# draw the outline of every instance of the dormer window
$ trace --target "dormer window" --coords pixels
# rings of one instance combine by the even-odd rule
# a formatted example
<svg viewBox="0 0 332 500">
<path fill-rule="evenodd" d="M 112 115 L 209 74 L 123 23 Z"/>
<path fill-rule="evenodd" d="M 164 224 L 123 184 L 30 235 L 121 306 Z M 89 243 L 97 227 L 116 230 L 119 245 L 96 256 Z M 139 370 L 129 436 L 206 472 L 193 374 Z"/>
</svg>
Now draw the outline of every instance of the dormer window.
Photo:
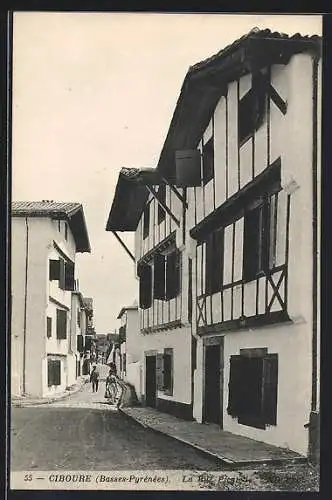
<svg viewBox="0 0 332 500">
<path fill-rule="evenodd" d="M 214 144 L 213 135 L 207 142 L 207 143 L 203 145 L 202 171 L 202 175 L 203 185 L 206 185 L 214 176 Z"/>
<path fill-rule="evenodd" d="M 259 128 L 262 124 L 264 120 L 266 99 L 266 75 L 259 73 L 252 78 L 252 87 L 242 98 L 239 102 L 238 115 L 238 140 L 241 147 Z"/>
</svg>

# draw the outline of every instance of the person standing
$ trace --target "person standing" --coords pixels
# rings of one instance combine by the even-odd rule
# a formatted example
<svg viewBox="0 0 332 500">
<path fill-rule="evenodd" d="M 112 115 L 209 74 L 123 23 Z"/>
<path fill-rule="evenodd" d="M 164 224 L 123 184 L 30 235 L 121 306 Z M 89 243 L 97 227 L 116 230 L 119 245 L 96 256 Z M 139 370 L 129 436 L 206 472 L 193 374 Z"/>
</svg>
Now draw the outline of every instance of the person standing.
<svg viewBox="0 0 332 500">
<path fill-rule="evenodd" d="M 99 379 L 99 373 L 95 364 L 92 369 L 92 371 L 90 375 L 90 381 L 92 384 L 92 392 L 96 392 L 98 391 Z"/>
</svg>

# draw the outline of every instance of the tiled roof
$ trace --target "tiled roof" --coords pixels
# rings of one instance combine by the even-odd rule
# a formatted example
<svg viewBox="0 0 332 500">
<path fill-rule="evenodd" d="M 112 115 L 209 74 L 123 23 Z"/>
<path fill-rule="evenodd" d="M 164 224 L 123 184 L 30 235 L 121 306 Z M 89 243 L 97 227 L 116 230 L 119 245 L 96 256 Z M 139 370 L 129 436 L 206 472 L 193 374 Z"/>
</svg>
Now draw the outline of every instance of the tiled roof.
<svg viewBox="0 0 332 500">
<path fill-rule="evenodd" d="M 11 212 L 12 217 L 48 217 L 54 219 L 62 219 L 67 220 L 73 235 L 76 245 L 76 252 L 89 252 L 91 251 L 87 228 L 83 208 L 81 204 L 76 202 L 56 202 L 52 200 L 43 200 L 41 201 L 12 201 Z"/>
<path fill-rule="evenodd" d="M 64 215 L 68 217 L 72 216 L 75 213 L 83 207 L 80 203 L 70 202 L 56 202 L 52 200 L 43 200 L 41 201 L 20 201 L 12 202 L 12 208 L 11 212 L 13 216 L 25 215 L 29 215 L 31 216 L 36 215 L 45 216 Z"/>
<path fill-rule="evenodd" d="M 300 41 L 300 42 L 307 41 L 318 41 L 322 38 L 317 35 L 310 36 L 297 33 L 291 36 L 287 34 L 278 32 L 273 32 L 269 29 L 262 30 L 255 27 L 250 31 L 243 36 L 233 42 L 225 47 L 214 55 L 207 58 L 202 61 L 195 64 L 189 68 L 188 73 L 194 72 L 194 71 L 202 69 L 210 64 L 227 55 L 227 53 L 236 48 L 244 42 L 249 39 L 280 40 L 288 40 L 293 42 Z"/>
</svg>

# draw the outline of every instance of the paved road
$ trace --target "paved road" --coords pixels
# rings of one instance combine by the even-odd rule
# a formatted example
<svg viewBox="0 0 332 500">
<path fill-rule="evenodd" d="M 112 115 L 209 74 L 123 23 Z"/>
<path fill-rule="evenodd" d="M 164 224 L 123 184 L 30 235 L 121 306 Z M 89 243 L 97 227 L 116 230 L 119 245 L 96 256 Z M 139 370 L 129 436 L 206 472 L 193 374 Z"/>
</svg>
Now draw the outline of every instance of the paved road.
<svg viewBox="0 0 332 500">
<path fill-rule="evenodd" d="M 181 469 L 216 470 L 216 465 L 195 451 L 171 439 L 143 428 L 118 412 L 116 408 L 105 404 L 104 395 L 105 385 L 102 381 L 98 394 L 93 394 L 89 383 L 80 392 L 64 400 L 47 405 L 12 409 L 11 458 L 11 470 L 92 470 Z"/>
</svg>

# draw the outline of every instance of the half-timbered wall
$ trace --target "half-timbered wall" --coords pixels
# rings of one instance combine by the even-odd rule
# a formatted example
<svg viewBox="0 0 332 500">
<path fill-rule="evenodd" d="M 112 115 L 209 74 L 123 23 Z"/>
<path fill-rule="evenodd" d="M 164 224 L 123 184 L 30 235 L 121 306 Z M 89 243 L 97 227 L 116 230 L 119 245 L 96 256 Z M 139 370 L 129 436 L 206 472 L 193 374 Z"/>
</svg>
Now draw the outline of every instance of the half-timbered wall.
<svg viewBox="0 0 332 500">
<path fill-rule="evenodd" d="M 188 322 L 188 260 L 183 243 L 183 237 L 184 209 L 183 204 L 167 184 L 166 189 L 166 198 L 165 203 L 174 215 L 179 220 L 179 227 L 167 212 L 163 220 L 158 223 L 158 210 L 159 206 L 157 200 L 150 194 L 147 203 L 149 207 L 149 228 L 148 235 L 143 238 L 144 214 L 139 222 L 135 237 L 136 255 L 137 262 L 144 261 L 152 267 L 152 302 L 151 307 L 139 310 L 140 330 L 146 332 L 157 331 L 157 330 L 177 328 Z M 180 282 L 179 293 L 173 298 L 166 300 L 157 299 L 153 295 L 153 285 L 155 276 L 155 272 L 153 259 L 155 252 L 159 251 L 160 244 L 167 242 L 168 238 L 173 238 L 175 243 L 176 248 L 180 251 L 179 263 L 180 271 Z M 184 190 L 179 190 L 182 195 Z"/>
</svg>

